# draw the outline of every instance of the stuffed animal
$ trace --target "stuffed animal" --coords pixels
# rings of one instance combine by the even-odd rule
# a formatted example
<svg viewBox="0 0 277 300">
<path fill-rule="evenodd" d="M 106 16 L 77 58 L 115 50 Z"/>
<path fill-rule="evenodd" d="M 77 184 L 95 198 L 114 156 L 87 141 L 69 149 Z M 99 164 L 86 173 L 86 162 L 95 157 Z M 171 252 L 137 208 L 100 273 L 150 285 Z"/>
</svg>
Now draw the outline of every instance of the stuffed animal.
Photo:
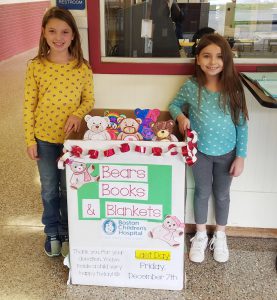
<svg viewBox="0 0 277 300">
<path fill-rule="evenodd" d="M 179 246 L 180 244 L 179 242 L 174 239 L 177 237 L 181 237 L 184 233 L 183 229 L 186 225 L 180 221 L 176 216 L 167 215 L 162 224 L 158 226 L 153 228 L 148 234 L 149 237 L 155 239 L 159 239 L 169 244 L 170 246 L 175 247 Z"/>
<path fill-rule="evenodd" d="M 139 127 L 138 132 L 142 135 L 144 140 L 152 140 L 152 139 L 154 136 L 154 134 L 150 125 L 152 122 L 156 122 L 160 114 L 160 110 L 156 109 L 142 109 L 138 108 L 136 109 L 135 110 L 135 115 L 136 117 L 141 119 L 142 121 Z"/>
<path fill-rule="evenodd" d="M 91 176 L 91 173 L 95 170 L 94 165 L 91 164 L 88 168 L 86 164 L 87 163 L 77 161 L 75 160 L 70 160 L 69 163 L 70 168 L 73 173 L 70 179 L 71 188 L 77 189 L 81 187 L 84 184 L 90 182 L 94 182 L 99 181 L 100 176 Z"/>
<path fill-rule="evenodd" d="M 123 118 L 119 118 L 119 125 L 118 125 L 121 131 L 118 136 L 117 139 L 120 140 L 130 141 L 143 140 L 143 136 L 138 132 L 139 126 L 141 123 L 141 119 L 137 118 L 135 118 L 137 119 L 121 117 Z"/>
<path fill-rule="evenodd" d="M 109 123 L 110 122 L 108 117 L 104 117 L 87 115 L 85 116 L 85 120 L 87 123 L 87 127 L 90 129 L 85 132 L 83 140 L 111 140 L 111 137 L 107 130 Z"/>
<path fill-rule="evenodd" d="M 178 140 L 175 135 L 172 134 L 175 123 L 173 120 L 169 120 L 167 121 L 160 121 L 151 123 L 151 125 L 153 132 L 155 136 L 151 139 L 154 141 L 162 141 L 177 142 Z"/>
</svg>

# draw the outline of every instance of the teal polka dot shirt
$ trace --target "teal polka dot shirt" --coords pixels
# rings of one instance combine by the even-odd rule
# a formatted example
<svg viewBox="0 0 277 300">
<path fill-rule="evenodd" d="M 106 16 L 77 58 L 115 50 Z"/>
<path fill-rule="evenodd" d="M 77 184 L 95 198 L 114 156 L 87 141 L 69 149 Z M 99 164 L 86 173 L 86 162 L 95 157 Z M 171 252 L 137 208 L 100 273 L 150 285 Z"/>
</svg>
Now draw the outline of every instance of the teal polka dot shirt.
<svg viewBox="0 0 277 300">
<path fill-rule="evenodd" d="M 191 125 L 191 129 L 196 131 L 198 135 L 198 150 L 203 153 L 208 155 L 217 156 L 226 154 L 236 148 L 236 156 L 242 157 L 246 157 L 247 150 L 248 130 L 248 125 L 241 114 L 238 126 L 234 124 L 229 111 L 224 112 L 224 111 L 219 105 L 219 101 L 220 93 L 208 91 L 206 88 L 202 89 L 201 96 L 200 107 L 198 104 L 198 95 L 199 91 L 198 84 L 192 78 L 186 81 L 170 104 L 169 107 L 169 112 L 176 121 L 177 116 L 182 113 L 184 106 L 188 104 L 189 110 L 189 117 Z"/>
</svg>

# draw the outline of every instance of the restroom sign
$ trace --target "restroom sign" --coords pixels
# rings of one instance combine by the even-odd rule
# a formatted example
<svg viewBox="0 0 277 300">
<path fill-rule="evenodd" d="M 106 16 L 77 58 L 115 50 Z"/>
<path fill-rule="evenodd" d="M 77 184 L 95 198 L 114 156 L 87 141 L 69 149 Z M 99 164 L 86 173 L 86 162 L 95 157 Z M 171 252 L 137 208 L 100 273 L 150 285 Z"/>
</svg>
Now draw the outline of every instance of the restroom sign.
<svg viewBox="0 0 277 300">
<path fill-rule="evenodd" d="M 85 8 L 85 0 L 56 0 L 56 6 L 60 7 L 61 8 L 72 10 L 84 10 Z"/>
</svg>

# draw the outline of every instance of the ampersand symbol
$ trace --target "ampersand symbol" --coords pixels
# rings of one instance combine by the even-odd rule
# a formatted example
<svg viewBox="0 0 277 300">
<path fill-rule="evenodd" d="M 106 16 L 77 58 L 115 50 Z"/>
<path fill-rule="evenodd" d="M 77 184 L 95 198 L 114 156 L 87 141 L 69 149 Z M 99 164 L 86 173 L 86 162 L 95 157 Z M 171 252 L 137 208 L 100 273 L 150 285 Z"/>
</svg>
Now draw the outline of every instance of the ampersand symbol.
<svg viewBox="0 0 277 300">
<path fill-rule="evenodd" d="M 95 216 L 95 210 L 93 209 L 91 209 L 91 204 L 88 204 L 87 213 L 88 215 L 92 215 Z"/>
</svg>

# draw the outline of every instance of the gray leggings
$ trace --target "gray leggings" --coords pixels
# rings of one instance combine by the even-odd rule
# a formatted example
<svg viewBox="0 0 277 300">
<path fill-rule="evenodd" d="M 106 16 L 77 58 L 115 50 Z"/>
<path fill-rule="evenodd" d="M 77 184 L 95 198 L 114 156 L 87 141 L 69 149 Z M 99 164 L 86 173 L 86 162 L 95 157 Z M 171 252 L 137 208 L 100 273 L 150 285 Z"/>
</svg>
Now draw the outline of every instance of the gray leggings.
<svg viewBox="0 0 277 300">
<path fill-rule="evenodd" d="M 230 188 L 233 177 L 229 174 L 230 167 L 235 157 L 235 150 L 233 150 L 225 155 L 215 156 L 206 155 L 198 151 L 197 156 L 197 162 L 193 165 L 192 170 L 195 182 L 194 207 L 195 224 L 206 224 L 207 220 L 208 206 L 208 201 L 211 194 L 213 192 L 215 203 L 215 216 L 217 225 L 226 226 L 229 212 L 230 196 Z"/>
</svg>

